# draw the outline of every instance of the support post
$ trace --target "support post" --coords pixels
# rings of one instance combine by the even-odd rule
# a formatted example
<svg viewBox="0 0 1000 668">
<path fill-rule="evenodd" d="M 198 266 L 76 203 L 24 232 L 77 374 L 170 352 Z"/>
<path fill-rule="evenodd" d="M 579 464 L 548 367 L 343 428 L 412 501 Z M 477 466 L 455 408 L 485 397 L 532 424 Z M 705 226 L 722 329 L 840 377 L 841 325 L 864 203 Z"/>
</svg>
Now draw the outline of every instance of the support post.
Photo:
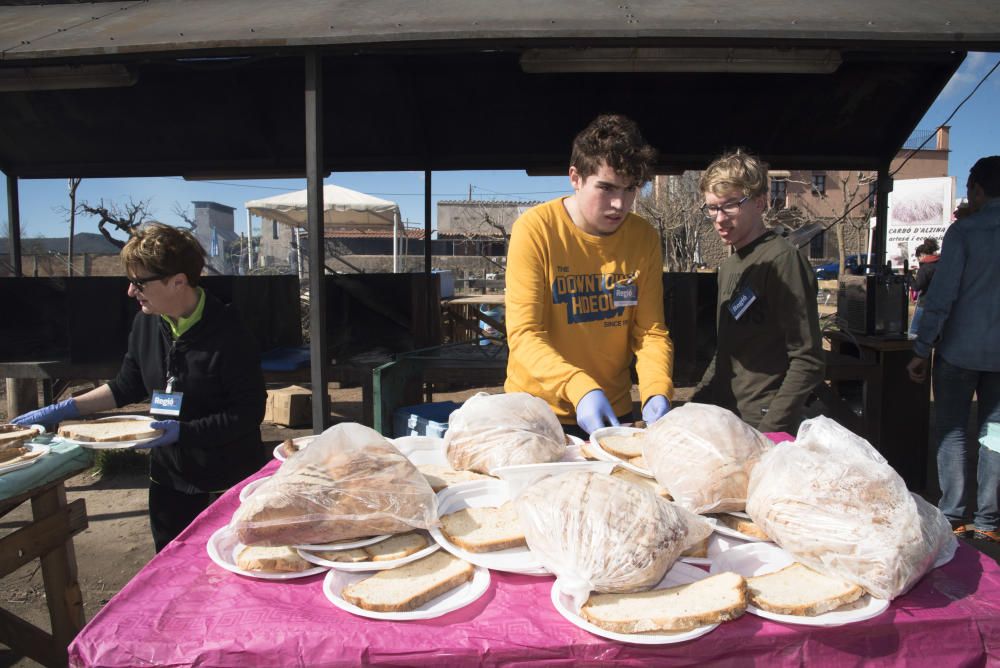
<svg viewBox="0 0 1000 668">
<path fill-rule="evenodd" d="M 21 245 L 19 211 L 18 177 L 8 175 L 7 180 L 9 244 L 10 263 L 15 277 L 22 277 L 22 270 Z"/>
<path fill-rule="evenodd" d="M 887 233 L 888 197 L 893 188 L 893 182 L 889 175 L 889 165 L 883 165 L 877 173 L 876 225 L 874 234 L 873 263 L 876 269 L 874 273 L 882 274 L 887 260 Z"/>
<path fill-rule="evenodd" d="M 322 55 L 314 48 L 305 56 L 305 107 L 308 244 L 309 249 L 310 339 L 313 432 L 318 434 L 324 430 L 329 419 L 330 407 L 328 384 L 330 362 L 326 337 L 325 256 L 323 221 L 323 134 Z"/>
</svg>

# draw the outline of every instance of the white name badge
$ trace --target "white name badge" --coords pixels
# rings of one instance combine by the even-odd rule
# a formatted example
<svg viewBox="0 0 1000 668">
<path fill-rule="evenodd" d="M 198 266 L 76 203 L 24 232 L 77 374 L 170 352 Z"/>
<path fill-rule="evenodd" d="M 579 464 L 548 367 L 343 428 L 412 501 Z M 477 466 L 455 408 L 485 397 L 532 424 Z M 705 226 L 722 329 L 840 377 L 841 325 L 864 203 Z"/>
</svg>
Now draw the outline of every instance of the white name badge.
<svg viewBox="0 0 1000 668">
<path fill-rule="evenodd" d="M 178 392 L 170 393 L 159 391 L 153 391 L 151 401 L 150 414 L 157 415 L 173 416 L 175 417 L 180 415 L 183 398 L 183 393 Z"/>
<path fill-rule="evenodd" d="M 638 286 L 633 282 L 628 284 L 623 284 L 615 285 L 613 289 L 613 300 L 615 308 L 630 306 L 636 306 L 638 298 Z"/>
<path fill-rule="evenodd" d="M 757 297 L 750 287 L 745 287 L 732 297 L 728 306 L 730 312 L 734 319 L 738 321 L 755 301 Z"/>
</svg>

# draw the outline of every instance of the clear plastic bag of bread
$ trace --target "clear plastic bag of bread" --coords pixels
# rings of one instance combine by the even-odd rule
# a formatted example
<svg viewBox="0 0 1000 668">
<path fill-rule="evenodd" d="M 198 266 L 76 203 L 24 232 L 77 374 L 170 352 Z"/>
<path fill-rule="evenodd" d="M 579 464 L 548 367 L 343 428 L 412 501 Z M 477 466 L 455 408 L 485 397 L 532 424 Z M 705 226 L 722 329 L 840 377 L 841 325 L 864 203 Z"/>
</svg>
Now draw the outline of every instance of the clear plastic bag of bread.
<svg viewBox="0 0 1000 668">
<path fill-rule="evenodd" d="M 707 404 L 689 403 L 673 409 L 649 427 L 643 439 L 643 455 L 647 465 L 660 485 L 667 489 L 677 503 L 695 513 L 742 511 L 745 506 L 750 471 L 759 459 L 773 444 L 768 438 L 742 420 L 734 413 L 724 408 Z"/>
<path fill-rule="evenodd" d="M 559 578 L 562 589 L 581 606 L 592 591 L 617 593 L 647 591 L 660 581 L 682 552 L 711 534 L 712 528 L 703 519 L 664 499 L 651 490 L 605 474 L 586 471 L 575 471 L 545 478 L 520 493 L 514 502 L 530 551 L 545 567 Z"/>
<path fill-rule="evenodd" d="M 429 528 L 437 524 L 437 498 L 423 475 L 381 434 L 365 426 L 354 423 L 342 423 L 328 429 L 303 449 L 288 458 L 271 478 L 265 482 L 240 505 L 230 522 L 242 543 L 249 545 L 323 545 L 342 540 Z"/>
<path fill-rule="evenodd" d="M 751 474 L 747 512 L 757 524 L 784 549 L 818 572 L 857 583 L 875 598 L 892 599 L 909 590 L 933 565 L 939 556 L 954 550 L 954 539 L 949 523 L 939 510 L 908 491 L 902 478 L 868 442 L 824 416 L 802 422 L 795 442 L 780 443 L 764 455 Z"/>
<path fill-rule="evenodd" d="M 566 452 L 566 440 L 558 419 L 545 401 L 526 393 L 489 394 L 481 392 L 466 400 L 464 404 L 450 415 L 448 429 L 444 437 L 444 445 L 447 457 L 452 467 L 457 470 L 468 470 L 486 474 L 501 466 L 546 463 L 560 460 Z"/>
</svg>

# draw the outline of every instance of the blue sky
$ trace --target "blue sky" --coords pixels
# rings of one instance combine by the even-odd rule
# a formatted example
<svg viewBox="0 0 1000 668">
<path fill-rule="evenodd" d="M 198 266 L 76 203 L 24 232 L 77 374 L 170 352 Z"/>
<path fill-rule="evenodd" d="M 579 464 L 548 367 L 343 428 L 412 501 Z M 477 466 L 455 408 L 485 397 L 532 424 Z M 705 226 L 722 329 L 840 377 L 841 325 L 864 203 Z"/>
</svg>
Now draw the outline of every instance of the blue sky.
<svg viewBox="0 0 1000 668">
<path fill-rule="evenodd" d="M 134 179 L 83 179 L 77 194 L 78 200 L 93 204 L 103 199 L 105 203 L 149 200 L 153 217 L 169 224 L 182 224 L 174 212 L 175 204 L 190 208 L 190 201 L 213 201 L 234 207 L 237 227 L 245 230 L 246 214 L 242 202 L 305 188 L 305 180 L 207 181 L 186 181 L 179 177 Z M 1000 133 L 997 122 L 1000 105 L 1000 73 L 998 69 L 951 120 L 949 172 L 957 178 L 958 196 L 964 196 L 964 183 L 970 167 L 980 156 L 1000 154 Z M 515 200 L 545 200 L 569 191 L 568 177 L 529 177 L 522 171 L 457 171 L 433 173 L 433 199 L 467 199 L 471 188 L 473 197 Z M 67 214 L 59 209 L 69 206 L 66 179 L 46 180 L 21 180 L 19 185 L 22 237 L 62 237 L 68 234 Z M 418 226 L 423 224 L 424 177 L 422 172 L 335 173 L 326 181 L 397 202 L 401 209 L 403 220 Z M 961 101 L 1000 58 L 997 53 L 971 53 L 918 125 L 916 130 L 931 130 L 941 124 Z M 77 219 L 77 232 L 97 232 L 97 220 L 83 215 Z M 0 220 L 6 221 L 6 183 L 0 179 L 0 197 L 3 204 Z"/>
</svg>

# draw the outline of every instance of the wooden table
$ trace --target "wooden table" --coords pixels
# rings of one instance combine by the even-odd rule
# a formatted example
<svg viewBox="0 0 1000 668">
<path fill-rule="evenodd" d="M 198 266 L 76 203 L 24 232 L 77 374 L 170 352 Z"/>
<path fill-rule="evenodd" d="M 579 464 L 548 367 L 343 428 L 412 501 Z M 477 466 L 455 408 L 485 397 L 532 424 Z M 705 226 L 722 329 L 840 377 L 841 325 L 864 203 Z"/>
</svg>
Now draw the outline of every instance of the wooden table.
<svg viewBox="0 0 1000 668">
<path fill-rule="evenodd" d="M 505 302 L 505 294 L 467 296 L 441 300 L 442 311 L 450 320 L 452 325 L 448 332 L 448 338 L 454 343 L 472 341 L 477 341 L 484 336 L 479 322 L 486 323 L 506 338 L 506 330 L 504 322 L 494 318 L 479 308 L 483 306 L 491 307 L 504 306 Z"/>
<path fill-rule="evenodd" d="M 19 653 L 47 666 L 64 666 L 67 662 L 67 647 L 85 624 L 82 596 L 78 580 L 76 560 L 72 537 L 88 527 L 85 500 L 79 499 L 67 504 L 64 481 L 90 468 L 90 457 L 79 458 L 79 448 L 74 446 L 57 453 L 56 447 L 43 459 L 52 459 L 48 462 L 40 460 L 31 466 L 49 466 L 51 471 L 34 480 L 27 489 L 8 489 L 1 492 L 9 495 L 0 500 L 0 516 L 5 515 L 26 501 L 31 503 L 33 521 L 0 539 L 0 578 L 36 559 L 40 560 L 42 575 L 51 624 L 52 633 L 47 632 L 5 610 L 0 609 L 0 641 Z M 12 476 L 16 471 L 3 475 Z"/>
</svg>

